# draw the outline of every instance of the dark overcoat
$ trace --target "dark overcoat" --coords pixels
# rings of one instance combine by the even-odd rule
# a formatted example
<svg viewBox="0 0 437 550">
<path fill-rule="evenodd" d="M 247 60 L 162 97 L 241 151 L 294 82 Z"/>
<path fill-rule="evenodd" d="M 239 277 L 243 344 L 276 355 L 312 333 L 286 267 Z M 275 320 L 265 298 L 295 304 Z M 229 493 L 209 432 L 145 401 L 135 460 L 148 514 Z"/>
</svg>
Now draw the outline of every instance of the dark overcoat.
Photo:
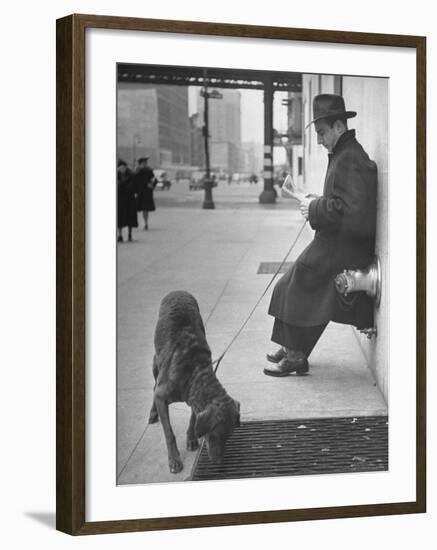
<svg viewBox="0 0 437 550">
<path fill-rule="evenodd" d="M 373 327 L 373 301 L 363 292 L 358 292 L 343 298 L 337 293 L 334 282 L 336 275 L 347 269 L 358 269 L 367 267 L 373 260 L 374 254 L 376 221 L 377 167 L 356 139 L 354 130 L 349 130 L 340 137 L 330 157 L 322 196 L 310 202 L 308 219 L 311 226 L 316 232 L 314 238 L 275 286 L 269 308 L 269 314 L 290 325 L 301 326 L 312 326 L 324 324 L 331 321 L 354 325 L 358 328 Z"/>
<path fill-rule="evenodd" d="M 136 171 L 134 178 L 138 200 L 137 198 L 137 211 L 155 211 L 155 205 L 153 192 L 156 185 L 156 181 L 153 170 L 148 165 Z"/>
<path fill-rule="evenodd" d="M 135 189 L 135 183 L 133 179 L 133 174 L 128 168 L 124 174 L 117 172 L 117 227 L 121 229 L 126 226 L 131 227 L 138 227 L 137 216 L 137 207 Z"/>
</svg>

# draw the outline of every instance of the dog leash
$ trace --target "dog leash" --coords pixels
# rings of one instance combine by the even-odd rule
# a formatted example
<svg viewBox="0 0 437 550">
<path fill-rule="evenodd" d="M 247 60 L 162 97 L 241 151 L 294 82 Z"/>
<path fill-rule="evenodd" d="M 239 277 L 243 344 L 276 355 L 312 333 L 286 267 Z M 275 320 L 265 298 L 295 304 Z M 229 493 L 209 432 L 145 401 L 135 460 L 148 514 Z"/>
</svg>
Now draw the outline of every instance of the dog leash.
<svg viewBox="0 0 437 550">
<path fill-rule="evenodd" d="M 211 364 L 213 366 L 216 364 L 214 371 L 215 374 L 218 369 L 220 363 L 227 352 L 236 340 L 252 316 L 259 304 L 266 294 L 272 284 L 274 280 L 281 270 L 291 252 L 296 244 L 306 225 L 307 220 L 305 220 L 296 237 L 279 266 L 260 297 L 250 312 L 248 316 L 239 329 L 225 350 L 218 359 L 214 360 Z"/>
</svg>

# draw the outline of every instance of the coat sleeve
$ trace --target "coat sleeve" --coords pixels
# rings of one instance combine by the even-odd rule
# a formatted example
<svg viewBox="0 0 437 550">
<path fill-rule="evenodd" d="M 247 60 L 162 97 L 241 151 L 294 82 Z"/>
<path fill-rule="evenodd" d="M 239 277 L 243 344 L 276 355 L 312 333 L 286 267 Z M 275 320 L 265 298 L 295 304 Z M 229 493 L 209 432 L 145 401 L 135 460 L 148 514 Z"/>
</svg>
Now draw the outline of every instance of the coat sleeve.
<svg viewBox="0 0 437 550">
<path fill-rule="evenodd" d="M 309 206 L 309 220 L 312 228 L 318 231 L 343 232 L 355 237 L 366 238 L 372 237 L 375 231 L 376 201 L 376 165 L 371 161 L 363 162 L 352 152 L 347 152 L 339 159 L 334 176 L 334 182 L 332 191 L 328 196 L 313 200 Z"/>
</svg>

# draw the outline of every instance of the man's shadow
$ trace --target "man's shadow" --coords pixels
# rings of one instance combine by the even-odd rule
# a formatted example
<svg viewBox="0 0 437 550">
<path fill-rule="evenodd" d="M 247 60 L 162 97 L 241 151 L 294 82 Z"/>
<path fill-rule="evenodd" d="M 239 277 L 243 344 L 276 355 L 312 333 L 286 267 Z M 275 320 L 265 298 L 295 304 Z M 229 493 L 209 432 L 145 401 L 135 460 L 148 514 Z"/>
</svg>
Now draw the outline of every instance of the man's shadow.
<svg viewBox="0 0 437 550">
<path fill-rule="evenodd" d="M 56 527 L 56 516 L 55 512 L 25 512 L 26 516 L 50 528 L 55 529 Z"/>
</svg>

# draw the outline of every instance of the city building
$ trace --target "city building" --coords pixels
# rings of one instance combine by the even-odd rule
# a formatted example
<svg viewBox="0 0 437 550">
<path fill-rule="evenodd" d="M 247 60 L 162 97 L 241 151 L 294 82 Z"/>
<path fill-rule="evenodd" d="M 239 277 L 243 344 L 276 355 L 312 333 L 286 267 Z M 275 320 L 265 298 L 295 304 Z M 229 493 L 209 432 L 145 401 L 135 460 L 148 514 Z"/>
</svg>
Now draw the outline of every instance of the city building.
<svg viewBox="0 0 437 550">
<path fill-rule="evenodd" d="M 117 90 L 117 155 L 132 167 L 136 165 L 137 159 L 144 156 L 150 157 L 150 165 L 156 168 L 172 164 L 191 164 L 191 139 L 190 124 L 188 114 L 188 88 L 184 86 L 156 85 L 126 82 L 119 82 Z"/>
<path fill-rule="evenodd" d="M 243 142 L 242 145 L 242 172 L 259 175 L 262 175 L 263 169 L 263 145 L 259 143 L 251 142 Z"/>
<path fill-rule="evenodd" d="M 209 127 L 210 159 L 211 168 L 214 170 L 232 173 L 241 171 L 241 94 L 238 90 L 228 89 L 220 89 L 221 99 L 208 99 Z M 196 99 L 197 105 L 197 112 L 199 116 L 199 124 L 204 122 L 204 99 L 201 95 L 201 89 L 199 88 Z"/>
<path fill-rule="evenodd" d="M 190 118 L 190 130 L 191 152 L 191 165 L 196 166 L 200 168 L 205 166 L 205 144 L 203 132 L 203 124 L 204 126 L 203 118 L 200 117 L 199 113 L 194 113 Z"/>
</svg>

